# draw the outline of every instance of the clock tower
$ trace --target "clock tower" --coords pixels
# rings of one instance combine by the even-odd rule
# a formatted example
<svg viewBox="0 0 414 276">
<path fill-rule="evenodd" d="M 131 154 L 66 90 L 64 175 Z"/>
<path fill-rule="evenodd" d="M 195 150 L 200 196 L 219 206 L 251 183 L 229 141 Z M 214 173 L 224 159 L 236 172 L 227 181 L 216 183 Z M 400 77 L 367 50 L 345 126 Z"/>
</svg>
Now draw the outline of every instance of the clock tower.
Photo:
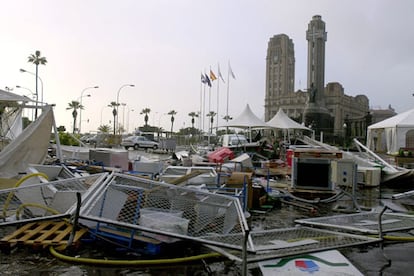
<svg viewBox="0 0 414 276">
<path fill-rule="evenodd" d="M 305 124 L 312 127 L 317 134 L 322 131 L 328 133 L 332 132 L 333 124 L 333 119 L 330 115 L 326 106 L 324 89 L 325 87 L 324 79 L 325 63 L 325 44 L 327 40 L 327 34 L 325 30 L 325 22 L 322 20 L 320 15 L 313 16 L 311 21 L 308 25 L 308 29 L 306 33 L 306 38 L 308 42 L 308 54 L 307 77 L 307 82 L 308 100 L 304 111 L 305 117 Z"/>
<path fill-rule="evenodd" d="M 292 40 L 285 34 L 278 34 L 269 39 L 266 60 L 266 84 L 265 107 L 265 121 L 270 120 L 277 112 L 284 97 L 288 97 L 294 91 L 295 69 L 294 46 Z"/>
</svg>

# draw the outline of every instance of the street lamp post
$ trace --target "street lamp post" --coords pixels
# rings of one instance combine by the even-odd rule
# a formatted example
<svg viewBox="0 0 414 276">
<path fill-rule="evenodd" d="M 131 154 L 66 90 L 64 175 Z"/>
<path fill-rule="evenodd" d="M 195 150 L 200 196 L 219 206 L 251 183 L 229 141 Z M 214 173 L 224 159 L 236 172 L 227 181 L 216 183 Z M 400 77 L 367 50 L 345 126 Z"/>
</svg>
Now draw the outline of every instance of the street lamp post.
<svg viewBox="0 0 414 276">
<path fill-rule="evenodd" d="M 343 141 L 344 141 L 343 144 L 344 149 L 343 149 L 344 151 L 346 147 L 347 133 L 347 123 L 344 123 L 343 126 L 343 138 L 344 136 Z"/>
<path fill-rule="evenodd" d="M 87 97 L 91 97 L 91 95 L 90 94 L 86 94 L 88 95 L 80 96 L 77 100 L 79 103 L 79 121 L 78 134 L 82 133 L 81 132 L 81 127 L 82 115 L 81 117 L 83 107 L 82 102 L 82 98 Z"/>
<path fill-rule="evenodd" d="M 24 89 L 28 91 L 33 95 L 35 96 L 37 94 L 33 93 L 34 92 L 30 89 L 25 87 L 19 86 L 21 85 L 16 85 L 16 88 Z"/>
<path fill-rule="evenodd" d="M 158 118 L 158 130 L 157 128 L 158 133 L 157 135 L 159 139 L 160 133 L 160 131 L 162 135 L 161 128 L 161 120 L 164 115 L 169 115 L 166 113 L 161 113 Z"/>
<path fill-rule="evenodd" d="M 86 90 L 91 89 L 96 89 L 100 87 L 98 86 L 94 86 L 90 87 L 87 87 L 82 90 L 80 98 L 80 105 L 81 107 L 79 113 L 79 127 L 78 132 L 80 135 L 81 131 L 82 114 L 82 98 L 84 97 L 83 94 Z M 92 95 L 88 94 L 86 95 L 85 96 L 85 97 L 89 97 Z"/>
<path fill-rule="evenodd" d="M 135 87 L 135 85 L 133 84 L 125 84 L 123 85 L 118 89 L 116 103 L 116 113 L 112 112 L 116 115 L 113 116 L 116 116 L 116 125 L 115 125 L 115 121 L 114 123 L 114 127 L 116 126 L 117 127 L 119 132 L 119 125 L 118 118 L 119 114 L 118 110 L 119 104 L 119 95 L 121 91 L 123 88 L 128 86 L 131 87 Z M 114 135 L 116 133 L 114 128 Z"/>
<path fill-rule="evenodd" d="M 35 92 L 34 94 L 33 91 L 31 89 L 17 85 L 16 84 L 16 88 L 24 89 L 30 92 L 31 97 L 34 99 L 37 99 L 35 98 L 36 96 Z M 31 110 L 32 112 L 32 122 L 34 119 L 34 114 L 33 110 Z"/>
<path fill-rule="evenodd" d="M 127 133 L 129 133 L 130 121 L 130 112 L 134 112 L 134 109 L 129 109 L 128 105 L 127 108 L 128 108 L 127 119 Z"/>
<path fill-rule="evenodd" d="M 122 126 L 124 131 L 126 130 L 125 123 L 125 107 L 128 105 L 125 103 L 121 103 L 122 107 L 123 107 L 122 112 Z"/>
<path fill-rule="evenodd" d="M 43 105 L 43 82 L 39 75 L 32 72 L 28 71 L 24 69 L 20 69 L 19 71 L 23 73 L 28 73 L 34 75 L 36 78 L 36 80 L 39 79 L 41 83 L 41 102 Z M 35 92 L 36 98 L 36 104 L 35 115 L 35 119 L 37 119 L 37 113 L 38 99 L 37 84 L 36 87 L 36 94 Z"/>
</svg>

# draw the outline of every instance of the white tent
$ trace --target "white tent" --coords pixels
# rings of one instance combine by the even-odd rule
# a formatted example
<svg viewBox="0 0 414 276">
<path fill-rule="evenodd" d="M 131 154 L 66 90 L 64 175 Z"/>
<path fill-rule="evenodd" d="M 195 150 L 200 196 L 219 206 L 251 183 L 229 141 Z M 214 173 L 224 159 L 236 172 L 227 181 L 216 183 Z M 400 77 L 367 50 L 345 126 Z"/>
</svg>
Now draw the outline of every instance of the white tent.
<svg viewBox="0 0 414 276">
<path fill-rule="evenodd" d="M 282 129 L 284 132 L 284 137 L 285 141 L 289 136 L 290 138 L 290 130 L 294 130 L 296 129 L 303 130 L 307 130 L 311 131 L 311 129 L 310 129 L 305 126 L 298 123 L 287 116 L 285 112 L 281 109 L 279 109 L 272 119 L 267 122 L 266 122 L 270 127 L 278 129 Z"/>
<path fill-rule="evenodd" d="M 251 135 L 251 129 L 254 128 L 270 128 L 265 122 L 257 117 L 251 110 L 249 106 L 249 104 L 247 104 L 245 108 L 241 114 L 234 119 L 221 126 L 222 127 L 228 127 L 245 128 L 249 129 L 250 137 Z"/>
<path fill-rule="evenodd" d="M 249 106 L 249 104 L 247 104 L 245 108 L 241 114 L 234 119 L 230 121 L 226 124 L 221 127 L 228 127 L 247 128 L 269 128 L 269 126 L 262 120 L 257 117 L 251 110 Z"/>
<path fill-rule="evenodd" d="M 54 121 L 53 111 L 52 106 L 46 106 L 42 108 L 42 114 L 33 122 L 26 127 L 21 134 L 14 139 L 7 145 L 4 148 L 0 153 L 0 177 L 6 178 L 15 177 L 20 173 L 25 171 L 30 164 L 42 164 L 47 154 L 47 150 L 50 143 L 50 137 Z"/>
<path fill-rule="evenodd" d="M 285 112 L 281 109 L 278 110 L 278 111 L 272 119 L 265 123 L 271 127 L 281 129 L 293 129 L 312 130 L 307 127 L 298 123 L 287 116 Z"/>
<path fill-rule="evenodd" d="M 18 102 L 20 101 L 24 102 L 28 102 L 32 101 L 31 99 L 25 96 L 21 96 L 17 94 L 16 94 L 6 91 L 0 89 L 0 102 Z"/>
<path fill-rule="evenodd" d="M 1 112 L 0 121 L 0 134 L 1 138 L 13 139 L 21 133 L 23 129 L 22 113 L 23 111 L 21 103 L 31 102 L 32 100 L 25 96 L 22 96 L 6 91 L 0 89 L 0 114 Z"/>
<path fill-rule="evenodd" d="M 367 147 L 372 150 L 381 151 L 386 150 L 387 153 L 396 153 L 402 147 L 408 147 L 411 145 L 407 145 L 407 139 L 408 135 L 414 138 L 414 108 L 405 112 L 396 115 L 392 117 L 369 126 L 367 132 Z"/>
</svg>

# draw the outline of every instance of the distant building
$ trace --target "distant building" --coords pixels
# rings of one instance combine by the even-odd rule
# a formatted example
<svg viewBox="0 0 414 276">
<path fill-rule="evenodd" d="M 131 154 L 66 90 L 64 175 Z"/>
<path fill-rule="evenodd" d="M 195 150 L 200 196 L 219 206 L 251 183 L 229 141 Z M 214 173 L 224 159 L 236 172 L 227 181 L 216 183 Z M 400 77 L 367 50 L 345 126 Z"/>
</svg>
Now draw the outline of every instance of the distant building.
<svg viewBox="0 0 414 276">
<path fill-rule="evenodd" d="M 265 120 L 268 121 L 276 114 L 280 105 L 280 99 L 294 91 L 295 71 L 294 45 L 291 39 L 285 34 L 274 35 L 270 40 L 269 39 L 266 60 L 266 85 L 265 108 Z"/>
<path fill-rule="evenodd" d="M 314 15 L 311 21 L 308 25 L 308 29 L 306 32 L 306 38 L 308 42 L 308 51 L 307 74 L 307 87 L 309 91 L 312 87 L 317 91 L 324 91 L 325 81 L 325 46 L 327 39 L 327 33 L 325 30 L 325 23 L 319 15 Z M 324 100 L 323 93 L 316 93 L 315 97 L 316 97 L 313 101 L 318 103 L 319 107 L 324 105 Z M 310 101 L 312 102 L 312 98 Z"/>
<path fill-rule="evenodd" d="M 306 33 L 306 38 L 308 42 L 308 56 L 307 79 L 308 100 L 304 112 L 304 121 L 306 125 L 312 125 L 317 135 L 321 132 L 329 135 L 333 135 L 334 123 L 334 119 L 332 114 L 330 114 L 326 106 L 324 91 L 325 79 L 324 81 L 325 63 L 325 46 L 327 39 L 327 34 L 325 30 L 325 23 L 318 14 L 313 16 L 311 21 L 308 25 L 308 29 Z"/>
<path fill-rule="evenodd" d="M 329 112 L 334 118 L 334 127 L 333 132 L 335 136 L 344 136 L 365 139 L 366 135 L 366 128 L 371 122 L 369 110 L 369 100 L 366 95 L 349 96 L 344 93 L 344 89 L 340 83 L 336 82 L 333 82 L 326 85 L 324 93 L 326 104 Z"/>
<path fill-rule="evenodd" d="M 340 83 L 336 82 L 329 83 L 325 86 L 324 82 L 325 62 L 325 44 L 328 36 L 325 30 L 325 25 L 320 16 L 316 15 L 309 24 L 306 36 L 308 43 L 308 87 L 307 91 L 298 90 L 294 93 L 294 52 L 292 40 L 284 34 L 274 36 L 269 40 L 266 61 L 266 84 L 265 107 L 265 121 L 270 120 L 281 107 L 289 117 L 314 129 L 328 134 L 333 137 L 356 137 L 364 139 L 366 135 L 366 128 L 371 119 L 369 111 L 369 100 L 365 95 L 349 96 L 344 94 L 344 89 Z"/>
<path fill-rule="evenodd" d="M 372 124 L 379 122 L 394 116 L 397 115 L 394 108 L 390 107 L 392 106 L 390 104 L 387 109 L 376 109 L 372 108 L 370 109 L 370 113 L 372 117 Z"/>
</svg>

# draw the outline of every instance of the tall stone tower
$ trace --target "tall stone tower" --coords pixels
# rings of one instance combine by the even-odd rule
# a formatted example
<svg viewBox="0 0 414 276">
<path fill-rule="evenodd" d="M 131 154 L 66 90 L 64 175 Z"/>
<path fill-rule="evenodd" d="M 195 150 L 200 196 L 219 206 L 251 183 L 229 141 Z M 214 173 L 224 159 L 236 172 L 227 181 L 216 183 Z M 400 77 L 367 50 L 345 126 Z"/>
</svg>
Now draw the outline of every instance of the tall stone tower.
<svg viewBox="0 0 414 276">
<path fill-rule="evenodd" d="M 305 123 L 307 126 L 311 125 L 313 129 L 317 131 L 332 132 L 332 125 L 333 121 L 326 106 L 324 95 L 324 89 L 325 85 L 324 81 L 325 61 L 325 44 L 327 40 L 327 34 L 325 30 L 325 22 L 322 20 L 320 15 L 314 15 L 308 25 L 308 29 L 306 33 L 306 38 L 308 42 L 308 55 L 307 78 L 308 101 L 304 112 L 305 114 Z"/>
<path fill-rule="evenodd" d="M 294 45 L 291 39 L 285 34 L 278 34 L 269 39 L 266 60 L 266 84 L 265 107 L 265 121 L 270 120 L 277 112 L 280 106 L 280 100 L 283 95 L 285 96 L 294 91 L 295 64 L 294 51 Z"/>
</svg>

